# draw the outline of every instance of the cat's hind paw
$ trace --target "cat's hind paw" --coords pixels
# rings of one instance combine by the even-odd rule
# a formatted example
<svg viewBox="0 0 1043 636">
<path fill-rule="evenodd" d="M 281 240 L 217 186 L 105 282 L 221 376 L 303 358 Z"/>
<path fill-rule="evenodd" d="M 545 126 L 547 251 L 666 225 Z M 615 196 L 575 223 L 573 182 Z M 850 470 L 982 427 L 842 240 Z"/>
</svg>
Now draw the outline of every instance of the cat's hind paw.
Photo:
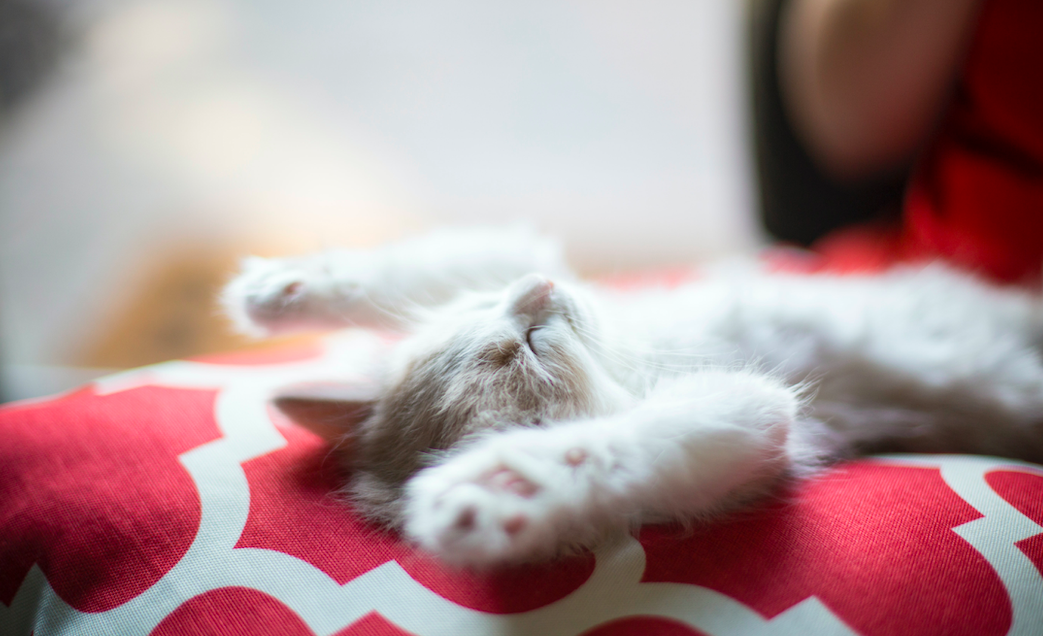
<svg viewBox="0 0 1043 636">
<path fill-rule="evenodd" d="M 445 464 L 424 470 L 408 483 L 407 492 L 405 533 L 422 548 L 452 564 L 474 566 L 525 561 L 552 556 L 567 544 L 575 542 L 577 528 L 581 527 L 586 494 L 584 472 L 587 453 L 577 448 L 560 449 L 541 444 L 518 443 L 545 431 L 523 431 L 497 439 L 464 453 Z"/>
</svg>

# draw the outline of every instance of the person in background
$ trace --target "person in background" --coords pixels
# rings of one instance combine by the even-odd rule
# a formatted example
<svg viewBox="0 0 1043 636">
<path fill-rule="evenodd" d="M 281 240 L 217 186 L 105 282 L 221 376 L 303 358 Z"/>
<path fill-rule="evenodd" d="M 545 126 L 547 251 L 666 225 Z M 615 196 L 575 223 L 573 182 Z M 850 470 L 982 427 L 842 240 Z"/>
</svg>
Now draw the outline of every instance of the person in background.
<svg viewBox="0 0 1043 636">
<path fill-rule="evenodd" d="M 1043 3 L 1038 0 L 785 0 L 778 9 L 774 47 L 779 100 L 793 134 L 822 173 L 838 183 L 852 182 L 912 165 L 904 184 L 897 223 L 885 229 L 842 229 L 817 240 L 819 245 L 872 252 L 879 261 L 943 259 L 1003 282 L 1038 281 L 1043 273 Z"/>
</svg>

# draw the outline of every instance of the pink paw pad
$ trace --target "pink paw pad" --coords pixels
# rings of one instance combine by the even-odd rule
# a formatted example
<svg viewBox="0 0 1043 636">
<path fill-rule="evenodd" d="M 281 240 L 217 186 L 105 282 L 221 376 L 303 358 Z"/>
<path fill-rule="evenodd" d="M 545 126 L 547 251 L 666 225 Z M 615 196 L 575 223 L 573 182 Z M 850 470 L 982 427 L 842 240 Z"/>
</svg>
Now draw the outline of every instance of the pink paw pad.
<svg viewBox="0 0 1043 636">
<path fill-rule="evenodd" d="M 489 475 L 487 483 L 491 487 L 496 489 L 510 492 L 524 498 L 529 498 L 536 494 L 540 489 L 534 484 L 521 476 L 516 472 L 506 467 L 501 467 Z"/>
<path fill-rule="evenodd" d="M 280 295 L 287 298 L 298 295 L 302 290 L 304 286 L 304 283 L 300 281 L 294 281 L 285 285 Z"/>
<path fill-rule="evenodd" d="M 565 462 L 571 466 L 576 467 L 585 462 L 588 456 L 586 452 L 580 448 L 572 448 L 565 453 Z"/>
<path fill-rule="evenodd" d="M 521 515 L 517 515 L 506 520 L 503 525 L 504 531 L 509 535 L 513 535 L 518 533 L 526 526 L 528 522 L 527 518 Z"/>
<path fill-rule="evenodd" d="M 461 511 L 454 524 L 455 528 L 462 531 L 468 531 L 474 528 L 476 524 L 477 512 L 474 508 L 468 507 Z"/>
</svg>

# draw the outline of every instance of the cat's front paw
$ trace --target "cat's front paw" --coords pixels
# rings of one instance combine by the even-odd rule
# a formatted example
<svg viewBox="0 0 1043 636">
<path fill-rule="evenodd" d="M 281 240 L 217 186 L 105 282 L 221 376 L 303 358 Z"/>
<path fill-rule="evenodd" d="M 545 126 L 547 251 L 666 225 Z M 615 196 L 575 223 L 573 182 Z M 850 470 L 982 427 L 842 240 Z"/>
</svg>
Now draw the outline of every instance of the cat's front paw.
<svg viewBox="0 0 1043 636">
<path fill-rule="evenodd" d="M 480 446 L 454 458 L 445 464 L 424 470 L 411 480 L 407 487 L 405 533 L 421 547 L 448 562 L 459 565 L 482 566 L 532 560 L 552 556 L 568 545 L 581 542 L 588 520 L 584 519 L 588 495 L 586 470 L 589 459 L 585 450 L 542 444 L 526 444 L 527 439 L 545 432 L 537 430 L 516 433 Z"/>
<path fill-rule="evenodd" d="M 243 260 L 242 271 L 223 290 L 221 301 L 239 331 L 256 335 L 265 335 L 276 332 L 301 328 L 330 327 L 340 326 L 336 311 L 347 305 L 351 289 L 333 280 L 330 274 L 317 259 L 269 259 L 253 257 Z"/>
</svg>

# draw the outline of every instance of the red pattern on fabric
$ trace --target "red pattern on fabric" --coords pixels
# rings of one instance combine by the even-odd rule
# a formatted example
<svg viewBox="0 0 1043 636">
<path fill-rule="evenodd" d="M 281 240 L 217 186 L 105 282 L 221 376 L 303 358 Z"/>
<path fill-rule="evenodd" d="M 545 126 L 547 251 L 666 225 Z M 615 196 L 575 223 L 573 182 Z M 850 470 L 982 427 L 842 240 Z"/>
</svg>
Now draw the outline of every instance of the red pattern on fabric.
<svg viewBox="0 0 1043 636">
<path fill-rule="evenodd" d="M 589 555 L 568 557 L 544 564 L 514 566 L 488 572 L 479 572 L 449 569 L 430 558 L 415 554 L 408 562 L 399 562 L 415 580 L 444 598 L 465 607 L 495 614 L 507 614 L 527 611 L 539 608 L 559 600 L 581 586 L 594 570 L 594 558 Z"/>
<path fill-rule="evenodd" d="M 38 563 L 58 596 L 80 611 L 105 611 L 132 599 L 156 582 L 184 555 L 198 531 L 201 509 L 194 483 L 178 461 L 177 455 L 220 436 L 213 418 L 214 392 L 145 387 L 100 397 L 88 388 L 48 402 L 0 408 L 0 465 L 4 477 L 0 482 L 0 602 L 9 605 L 32 564 Z"/>
<path fill-rule="evenodd" d="M 411 632 L 405 631 L 390 622 L 378 613 L 371 612 L 345 629 L 337 632 L 334 636 L 416 636 Z"/>
<path fill-rule="evenodd" d="M 938 256 L 1001 281 L 1015 282 L 1028 277 L 1038 280 L 1043 259 L 1043 63 L 1043 4 L 1036 0 L 989 0 L 982 9 L 973 43 L 959 85 L 937 137 L 923 158 L 906 196 L 904 247 L 905 256 Z"/>
<path fill-rule="evenodd" d="M 993 471 L 986 475 L 986 482 L 997 494 L 1038 525 L 1043 526 L 1043 475 L 1011 471 Z M 1034 564 L 1039 572 L 1043 575 L 1043 532 L 1018 542 L 1017 546 Z"/>
<path fill-rule="evenodd" d="M 314 632 L 302 621 L 298 615 L 275 598 L 254 589 L 239 587 L 228 587 L 212 590 L 195 597 L 184 603 L 171 613 L 151 632 L 149 636 L 315 636 Z"/>
<path fill-rule="evenodd" d="M 698 529 L 690 536 L 671 528 L 649 527 L 640 534 L 649 558 L 643 580 L 699 584 L 735 598 L 769 618 L 814 595 L 857 631 L 865 636 L 914 634 L 975 635 L 1005 634 L 1011 623 L 1011 608 L 1002 582 L 985 558 L 950 529 L 981 515 L 949 489 L 936 469 L 895 466 L 866 461 L 848 464 L 800 487 L 786 501 L 738 515 L 729 520 Z"/>
<path fill-rule="evenodd" d="M 644 580 L 698 584 L 722 592 L 770 618 L 813 595 L 862 634 L 991 634 L 1005 632 L 1010 622 L 1010 603 L 996 574 L 980 554 L 950 529 L 980 516 L 945 485 L 936 469 L 915 468 L 870 460 L 842 466 L 793 492 L 791 497 L 686 535 L 670 528 L 647 527 L 640 536 L 648 557 Z M 194 486 L 176 456 L 220 436 L 213 418 L 214 391 L 143 387 L 100 397 L 87 389 L 44 403 L 15 405 L 0 409 L 0 528 L 0 594 L 7 605 L 33 562 L 39 562 L 56 593 L 79 610 L 100 611 L 117 606 L 147 589 L 183 555 L 199 526 L 199 503 Z M 540 567 L 481 574 L 450 570 L 354 518 L 348 505 L 330 496 L 342 477 L 322 440 L 279 419 L 275 424 L 288 441 L 287 447 L 243 463 L 250 488 L 250 514 L 238 545 L 282 551 L 311 563 L 342 583 L 394 557 L 419 582 L 452 602 L 481 611 L 507 613 L 540 608 L 563 597 L 589 578 L 594 562 L 589 556 Z M 280 602 L 256 590 L 229 587 L 196 596 L 167 616 L 153 634 L 312 634 L 303 621 Z M 989 473 L 987 483 L 1024 514 L 1043 526 L 1043 477 L 1010 470 Z M 699 632 L 672 620 L 649 616 L 619 619 L 590 629 L 585 635 L 654 634 L 690 636 Z M 378 614 L 372 612 L 336 635 L 408 634 Z M 1018 546 L 1043 572 L 1043 534 L 1018 542 Z"/>
<path fill-rule="evenodd" d="M 564 559 L 549 565 L 530 565 L 483 573 L 451 569 L 415 551 L 396 537 L 356 517 L 347 502 L 333 495 L 344 479 L 327 444 L 314 434 L 284 422 L 279 429 L 289 443 L 285 448 L 244 463 L 244 468 L 251 490 L 249 518 L 236 547 L 262 548 L 286 553 L 308 562 L 342 584 L 390 560 L 396 560 L 412 578 L 446 599 L 469 608 L 492 613 L 513 613 L 531 610 L 558 600 L 582 585 L 594 570 L 594 559 L 589 555 Z"/>
<path fill-rule="evenodd" d="M 639 617 L 629 617 L 612 621 L 583 632 L 580 636 L 631 636 L 635 635 L 646 636 L 704 636 L 704 633 L 681 623 L 671 620 L 658 617 L 641 616 Z"/>
</svg>

